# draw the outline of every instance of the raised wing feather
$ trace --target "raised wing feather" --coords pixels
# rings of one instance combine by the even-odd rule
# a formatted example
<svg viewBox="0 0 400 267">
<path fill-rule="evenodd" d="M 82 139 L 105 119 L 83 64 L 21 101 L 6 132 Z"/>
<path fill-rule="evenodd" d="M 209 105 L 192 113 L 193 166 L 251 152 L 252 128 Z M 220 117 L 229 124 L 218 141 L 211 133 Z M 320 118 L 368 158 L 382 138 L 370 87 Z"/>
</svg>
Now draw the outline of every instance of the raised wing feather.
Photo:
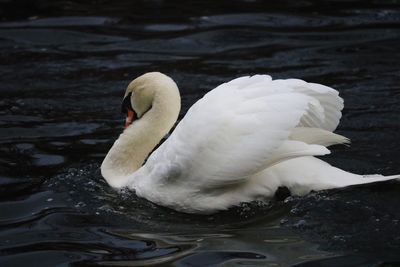
<svg viewBox="0 0 400 267">
<path fill-rule="evenodd" d="M 338 125 L 341 117 L 342 116 L 341 111 L 344 107 L 343 100 L 339 95 L 338 91 L 334 90 L 334 89 L 320 84 L 312 83 L 308 83 L 302 80 L 296 79 L 289 79 L 285 80 L 274 80 L 273 82 L 280 85 L 285 86 L 291 87 L 295 91 L 299 93 L 305 94 L 314 98 L 317 100 L 322 108 L 322 119 L 316 120 L 312 120 L 307 116 L 303 117 L 299 125 L 300 126 L 307 127 L 320 128 L 329 131 L 334 131 Z M 321 113 L 321 110 L 317 111 Z"/>
<path fill-rule="evenodd" d="M 326 103 L 340 111 L 339 99 L 335 95 L 334 90 L 307 85 L 304 81 L 297 80 L 286 82 L 282 80 L 272 81 L 271 77 L 266 75 L 258 75 L 250 77 L 242 77 L 221 85 L 211 91 L 193 105 L 171 135 L 149 158 L 146 164 L 146 173 L 158 184 L 168 184 L 180 181 L 178 185 L 189 187 L 195 190 L 227 186 L 244 182 L 254 174 L 272 165 L 290 158 L 308 155 L 323 155 L 330 152 L 325 147 L 318 145 L 309 145 L 303 142 L 287 140 L 295 127 L 304 125 L 326 129 L 336 127 L 337 116 L 331 116 L 325 113 L 324 104 Z"/>
</svg>

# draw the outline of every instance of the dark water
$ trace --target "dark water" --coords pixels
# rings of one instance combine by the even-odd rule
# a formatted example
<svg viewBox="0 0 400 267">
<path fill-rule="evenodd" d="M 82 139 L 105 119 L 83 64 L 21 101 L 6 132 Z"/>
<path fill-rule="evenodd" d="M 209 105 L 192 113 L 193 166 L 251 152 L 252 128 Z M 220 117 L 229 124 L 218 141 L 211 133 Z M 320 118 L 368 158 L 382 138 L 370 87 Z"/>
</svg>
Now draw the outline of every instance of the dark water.
<svg viewBox="0 0 400 267">
<path fill-rule="evenodd" d="M 353 140 L 351 148 L 335 147 L 327 161 L 353 172 L 393 174 L 400 173 L 400 50 L 400 0 L 354 1 L 174 1 L 153 0 L 149 1 L 21 1 L 0 0 L 0 266 L 219 266 L 396 266 L 400 266 L 400 184 L 392 182 L 314 193 L 302 198 L 281 196 L 270 203 L 251 203 L 211 216 L 197 216 L 178 213 L 138 198 L 131 192 L 116 193 L 104 183 L 98 169 L 102 159 L 122 129 L 123 118 L 119 112 L 121 97 L 129 81 L 144 72 L 158 70 L 166 73 L 176 80 L 183 95 L 183 113 L 204 93 L 223 82 L 240 75 L 267 73 L 276 78 L 295 77 L 336 87 L 345 99 L 344 117 L 338 131 Z"/>
</svg>

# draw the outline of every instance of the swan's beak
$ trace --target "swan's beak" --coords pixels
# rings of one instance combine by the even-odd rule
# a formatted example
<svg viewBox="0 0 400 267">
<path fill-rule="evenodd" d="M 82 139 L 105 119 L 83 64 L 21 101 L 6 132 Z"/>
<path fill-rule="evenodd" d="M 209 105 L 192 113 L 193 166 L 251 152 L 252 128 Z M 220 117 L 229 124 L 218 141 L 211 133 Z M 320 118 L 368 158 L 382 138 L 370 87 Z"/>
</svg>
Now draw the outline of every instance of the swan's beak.
<svg viewBox="0 0 400 267">
<path fill-rule="evenodd" d="M 127 110 L 127 116 L 125 122 L 125 130 L 135 119 L 135 115 L 134 111 L 130 110 Z"/>
<path fill-rule="evenodd" d="M 135 112 L 134 112 L 131 104 L 131 100 L 132 92 L 130 92 L 123 100 L 122 106 L 121 107 L 121 111 L 122 113 L 126 113 L 125 128 L 125 129 L 136 119 Z"/>
</svg>

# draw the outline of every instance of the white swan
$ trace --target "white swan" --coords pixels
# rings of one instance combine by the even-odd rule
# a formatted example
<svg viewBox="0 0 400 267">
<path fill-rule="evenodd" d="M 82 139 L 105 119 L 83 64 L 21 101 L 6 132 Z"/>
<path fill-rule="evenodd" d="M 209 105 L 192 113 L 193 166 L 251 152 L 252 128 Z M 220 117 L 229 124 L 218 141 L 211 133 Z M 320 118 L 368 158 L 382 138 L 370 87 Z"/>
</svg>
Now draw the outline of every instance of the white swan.
<svg viewBox="0 0 400 267">
<path fill-rule="evenodd" d="M 137 195 L 158 204 L 180 211 L 190 213 L 212 213 L 245 202 L 272 197 L 279 186 L 285 186 L 294 194 L 305 194 L 313 190 L 319 190 L 392 179 L 399 179 L 400 175 L 386 177 L 379 175 L 364 176 L 350 173 L 336 168 L 312 156 L 321 156 L 331 153 L 326 147 L 335 144 L 347 144 L 350 140 L 333 132 L 339 123 L 343 102 L 337 91 L 329 87 L 296 79 L 280 80 L 273 80 L 267 75 L 259 75 L 242 77 L 223 84 L 208 93 L 193 105 L 167 140 L 148 157 L 146 164 L 142 166 L 147 156 L 172 127 L 176 121 L 180 110 L 180 97 L 178 87 L 172 79 L 162 73 L 154 72 L 142 75 L 130 83 L 125 94 L 123 108 L 128 114 L 126 128 L 112 147 L 102 163 L 101 171 L 108 184 L 115 188 L 128 187 L 135 190 Z"/>
</svg>

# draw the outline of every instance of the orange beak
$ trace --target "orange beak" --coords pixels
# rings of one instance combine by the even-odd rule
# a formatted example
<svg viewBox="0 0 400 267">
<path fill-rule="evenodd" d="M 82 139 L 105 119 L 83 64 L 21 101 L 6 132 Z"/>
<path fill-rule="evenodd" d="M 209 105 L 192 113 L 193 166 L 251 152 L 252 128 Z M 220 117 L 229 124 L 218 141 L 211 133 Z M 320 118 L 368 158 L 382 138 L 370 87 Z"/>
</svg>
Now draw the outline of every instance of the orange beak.
<svg viewBox="0 0 400 267">
<path fill-rule="evenodd" d="M 127 112 L 127 116 L 125 122 L 125 130 L 135 119 L 135 114 L 132 110 L 128 110 Z"/>
</svg>

